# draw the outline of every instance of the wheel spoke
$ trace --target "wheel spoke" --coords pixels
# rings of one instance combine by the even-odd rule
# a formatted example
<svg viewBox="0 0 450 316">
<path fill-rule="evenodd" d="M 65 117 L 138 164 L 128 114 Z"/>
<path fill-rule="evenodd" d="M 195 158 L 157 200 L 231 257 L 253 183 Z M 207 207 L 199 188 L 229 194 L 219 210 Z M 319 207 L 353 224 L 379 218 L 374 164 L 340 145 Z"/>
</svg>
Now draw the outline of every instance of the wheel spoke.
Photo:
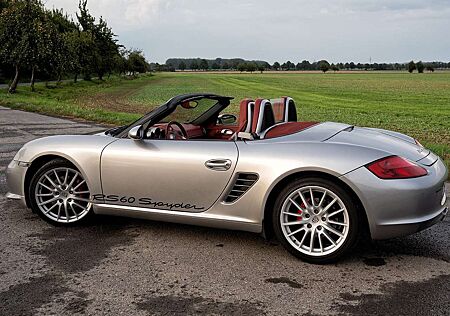
<svg viewBox="0 0 450 316">
<path fill-rule="evenodd" d="M 76 196 L 72 196 L 74 197 L 70 197 L 74 200 L 82 201 L 84 202 L 88 202 L 89 204 L 90 200 L 89 199 L 81 198 Z"/>
<path fill-rule="evenodd" d="M 48 200 L 37 204 L 40 206 L 42 206 L 55 201 L 59 199 L 59 197 L 55 197 L 53 198 Z"/>
<path fill-rule="evenodd" d="M 323 248 L 321 236 L 323 234 L 319 233 L 318 235 L 318 239 L 320 248 L 320 252 L 323 253 Z"/>
<path fill-rule="evenodd" d="M 57 221 L 59 221 L 60 217 L 61 210 L 62 206 L 62 204 L 58 204 L 58 210 L 57 217 Z"/>
<path fill-rule="evenodd" d="M 310 248 L 309 252 L 312 253 L 313 251 L 314 242 L 315 236 L 315 228 L 316 227 L 312 228 L 311 233 L 310 244 Z"/>
<path fill-rule="evenodd" d="M 51 191 L 55 190 L 53 189 L 52 189 L 41 182 L 38 182 L 38 185 L 40 185 Z"/>
<path fill-rule="evenodd" d="M 309 204 L 306 202 L 306 200 L 300 190 L 298 190 L 298 193 L 302 201 L 306 208 Z"/>
<path fill-rule="evenodd" d="M 307 230 L 305 230 L 305 233 L 302 238 L 299 244 L 300 249 L 301 248 L 305 240 L 307 235 L 308 235 L 309 231 Z"/>
<path fill-rule="evenodd" d="M 48 209 L 46 209 L 48 210 L 44 213 L 47 214 L 54 208 L 59 204 L 57 203 L 56 203 Z"/>
<path fill-rule="evenodd" d="M 87 208 L 73 201 L 73 205 L 75 205 L 79 207 L 84 210 L 85 209 Z"/>
<path fill-rule="evenodd" d="M 42 194 L 38 194 L 35 196 L 40 197 L 49 196 L 53 196 L 53 193 L 44 193 L 46 194 L 40 193 Z"/>
<path fill-rule="evenodd" d="M 66 221 L 69 222 L 69 215 L 67 206 L 67 202 L 64 202 L 64 208 L 66 216 Z"/>
<path fill-rule="evenodd" d="M 313 207 L 315 207 L 314 198 L 312 188 L 309 189 L 310 193 L 311 203 Z"/>
<path fill-rule="evenodd" d="M 341 237 L 345 236 L 340 232 L 328 225 L 324 224 L 323 227 L 331 232 L 336 235 L 340 237 Z"/>
<path fill-rule="evenodd" d="M 72 179 L 68 185 L 66 185 L 70 188 L 71 188 L 75 181 L 78 175 L 78 173 L 75 173 L 74 177 Z"/>
<path fill-rule="evenodd" d="M 282 213 L 287 215 L 296 216 L 298 217 L 302 215 L 302 214 L 297 213 L 293 213 L 284 211 Z"/>
<path fill-rule="evenodd" d="M 327 212 L 330 207 L 337 201 L 337 200 L 336 196 L 325 208 L 324 207 L 321 213 L 323 214 Z"/>
<path fill-rule="evenodd" d="M 74 191 L 79 188 L 82 184 L 86 182 L 87 181 L 83 180 L 81 182 L 76 185 L 73 189 L 73 191 Z"/>
<path fill-rule="evenodd" d="M 299 220 L 301 221 L 294 221 L 290 222 L 282 223 L 283 226 L 287 226 L 296 225 L 304 224 L 306 222 L 303 220 Z"/>
<path fill-rule="evenodd" d="M 327 216 L 329 218 L 330 218 L 335 215 L 339 213 L 344 211 L 344 209 L 340 209 L 336 211 L 335 211 Z"/>
<path fill-rule="evenodd" d="M 318 207 L 322 206 L 324 200 L 327 194 L 327 191 L 324 191 L 320 201 L 318 205 Z"/>
<path fill-rule="evenodd" d="M 78 219 L 78 214 L 73 207 L 72 203 L 71 205 L 70 203 L 69 205 L 77 219 Z"/>
<path fill-rule="evenodd" d="M 53 170 L 58 183 L 61 185 L 63 184 L 60 179 L 58 175 L 56 170 L 55 169 Z"/>
<path fill-rule="evenodd" d="M 349 224 L 343 223 L 342 223 L 334 221 L 328 220 L 327 223 L 332 224 L 343 226 L 347 227 L 348 225 Z"/>
<path fill-rule="evenodd" d="M 66 171 L 63 183 L 66 184 L 67 184 L 68 175 L 69 169 L 66 169 Z"/>
<path fill-rule="evenodd" d="M 322 236 L 323 234 L 335 247 L 336 243 L 332 238 L 331 238 L 327 232 L 323 230 L 322 232 Z"/>
<path fill-rule="evenodd" d="M 88 191 L 82 191 L 76 192 L 78 191 L 73 191 L 74 194 L 82 194 L 91 193 Z"/>
<path fill-rule="evenodd" d="M 289 198 L 289 200 L 294 206 L 300 210 L 302 210 L 302 211 L 304 210 L 300 207 L 301 206 L 297 204 L 293 199 Z"/>
<path fill-rule="evenodd" d="M 58 187 L 50 178 L 46 173 L 45 177 L 55 189 L 56 188 Z"/>
<path fill-rule="evenodd" d="M 301 227 L 300 229 L 296 230 L 295 231 L 288 234 L 288 238 L 289 237 L 295 234 L 301 232 L 299 231 L 305 230 L 305 227 Z"/>
</svg>

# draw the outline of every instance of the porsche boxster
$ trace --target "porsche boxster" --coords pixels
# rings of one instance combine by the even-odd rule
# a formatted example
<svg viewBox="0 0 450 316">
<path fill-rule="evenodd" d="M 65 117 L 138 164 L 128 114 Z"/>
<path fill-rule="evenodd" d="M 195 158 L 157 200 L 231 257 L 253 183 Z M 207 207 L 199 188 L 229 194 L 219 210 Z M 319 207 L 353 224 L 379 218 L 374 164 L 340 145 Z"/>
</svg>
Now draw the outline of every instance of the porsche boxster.
<svg viewBox="0 0 450 316">
<path fill-rule="evenodd" d="M 364 233 L 374 239 L 384 239 L 414 233 L 442 220 L 447 213 L 445 187 L 447 169 L 442 160 L 412 137 L 397 132 L 330 122 L 299 122 L 294 100 L 288 97 L 276 99 L 245 99 L 240 102 L 238 117 L 226 111 L 233 98 L 211 94 L 188 94 L 174 97 L 133 123 L 93 135 L 53 136 L 34 140 L 21 147 L 7 168 L 8 198 L 20 200 L 46 221 L 56 225 L 70 225 L 82 223 L 96 214 L 117 215 L 254 232 L 276 237 L 294 255 L 309 262 L 321 263 L 334 261 L 348 251 Z"/>
</svg>

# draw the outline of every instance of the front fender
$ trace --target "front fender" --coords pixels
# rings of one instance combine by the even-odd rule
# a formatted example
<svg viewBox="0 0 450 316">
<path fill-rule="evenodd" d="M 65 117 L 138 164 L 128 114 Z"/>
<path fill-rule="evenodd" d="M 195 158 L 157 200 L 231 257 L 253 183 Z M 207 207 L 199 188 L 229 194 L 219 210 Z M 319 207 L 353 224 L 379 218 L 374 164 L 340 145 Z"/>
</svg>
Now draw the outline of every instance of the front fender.
<svg viewBox="0 0 450 316">
<path fill-rule="evenodd" d="M 52 136 L 34 140 L 24 145 L 18 152 L 14 158 L 14 160 L 32 165 L 36 159 L 46 156 L 57 156 L 69 160 L 81 172 L 89 187 L 92 192 L 102 192 L 100 173 L 100 161 L 102 152 L 105 147 L 117 139 L 106 136 L 92 135 L 83 135 L 77 136 Z"/>
</svg>

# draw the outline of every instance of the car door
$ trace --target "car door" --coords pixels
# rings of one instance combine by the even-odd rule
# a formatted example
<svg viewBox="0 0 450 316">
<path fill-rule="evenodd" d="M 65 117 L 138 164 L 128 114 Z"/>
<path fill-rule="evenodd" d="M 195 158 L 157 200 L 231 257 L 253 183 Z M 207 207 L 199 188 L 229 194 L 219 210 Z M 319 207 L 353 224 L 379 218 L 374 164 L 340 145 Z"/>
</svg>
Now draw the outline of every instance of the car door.
<svg viewBox="0 0 450 316">
<path fill-rule="evenodd" d="M 238 152 L 236 144 L 232 141 L 188 140 L 142 140 L 120 139 L 105 148 L 101 160 L 101 176 L 104 200 L 108 204 L 124 205 L 175 211 L 202 212 L 210 208 L 223 192 L 233 174 L 238 158 Z"/>
</svg>

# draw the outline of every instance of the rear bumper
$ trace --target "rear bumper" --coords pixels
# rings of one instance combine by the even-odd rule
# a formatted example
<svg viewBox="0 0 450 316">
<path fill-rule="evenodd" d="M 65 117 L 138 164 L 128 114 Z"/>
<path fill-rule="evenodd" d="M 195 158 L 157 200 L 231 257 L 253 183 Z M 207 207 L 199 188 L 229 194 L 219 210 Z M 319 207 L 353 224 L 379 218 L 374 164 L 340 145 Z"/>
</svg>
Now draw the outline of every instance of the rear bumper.
<svg viewBox="0 0 450 316">
<path fill-rule="evenodd" d="M 355 170 L 340 178 L 352 187 L 359 197 L 365 209 L 372 239 L 385 239 L 408 235 L 417 232 L 433 225 L 442 220 L 448 212 L 448 208 L 446 204 L 445 183 L 448 174 L 445 166 L 440 158 L 431 166 L 424 166 L 428 172 L 427 176 L 412 179 L 384 180 L 378 178 L 364 167 Z"/>
</svg>

